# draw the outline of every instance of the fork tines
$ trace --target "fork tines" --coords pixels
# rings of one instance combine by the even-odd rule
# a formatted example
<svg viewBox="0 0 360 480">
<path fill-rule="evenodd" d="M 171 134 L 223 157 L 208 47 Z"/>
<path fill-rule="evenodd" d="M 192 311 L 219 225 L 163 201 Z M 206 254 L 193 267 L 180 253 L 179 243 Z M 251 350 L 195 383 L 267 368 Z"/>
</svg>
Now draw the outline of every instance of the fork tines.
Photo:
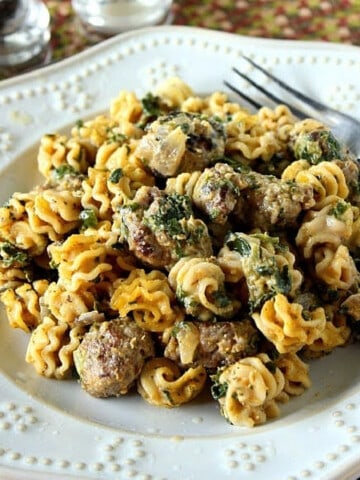
<svg viewBox="0 0 360 480">
<path fill-rule="evenodd" d="M 268 90 L 247 75 L 243 73 L 237 68 L 233 66 L 232 70 L 239 76 L 248 82 L 256 89 L 265 95 L 269 99 L 270 99 L 277 104 L 282 104 L 287 106 L 292 112 L 296 116 L 301 119 L 305 118 L 309 115 L 298 109 L 295 105 L 291 104 Z M 256 69 L 260 71 L 283 89 L 293 94 L 296 98 L 306 102 L 314 108 L 321 110 L 325 107 L 318 102 L 314 101 L 297 90 L 287 84 L 263 68 L 251 59 L 245 56 L 242 57 L 247 61 Z M 231 90 L 238 95 L 255 108 L 259 110 L 263 105 L 227 81 L 223 83 Z"/>
</svg>

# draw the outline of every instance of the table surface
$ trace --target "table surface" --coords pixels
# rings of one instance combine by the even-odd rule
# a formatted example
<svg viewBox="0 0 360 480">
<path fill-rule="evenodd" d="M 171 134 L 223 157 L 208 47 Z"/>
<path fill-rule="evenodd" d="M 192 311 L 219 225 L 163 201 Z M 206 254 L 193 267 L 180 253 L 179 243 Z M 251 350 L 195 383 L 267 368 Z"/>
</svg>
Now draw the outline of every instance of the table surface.
<svg viewBox="0 0 360 480">
<path fill-rule="evenodd" d="M 173 24 L 202 27 L 236 33 L 249 36 L 288 39 L 315 40 L 320 40 L 360 45 L 360 0 L 291 0 L 287 1 L 251 0 L 178 0 L 173 3 Z M 98 40 L 90 39 L 79 25 L 79 22 L 72 9 L 70 0 L 45 0 L 51 15 L 51 55 L 48 61 L 57 61 L 79 52 L 92 45 Z M 2 72 L 0 79 L 11 76 L 15 72 Z"/>
<path fill-rule="evenodd" d="M 174 18 L 173 25 L 186 25 L 203 27 L 237 33 L 250 36 L 295 39 L 313 39 L 322 40 L 360 45 L 360 0 L 291 0 L 287 1 L 251 0 L 179 0 L 174 2 L 173 7 Z M 49 0 L 45 2 L 50 10 L 52 18 L 52 33 L 53 55 L 56 59 L 70 55 L 85 48 L 89 44 L 89 40 L 79 29 L 71 7 L 70 1 L 61 1 Z"/>
</svg>

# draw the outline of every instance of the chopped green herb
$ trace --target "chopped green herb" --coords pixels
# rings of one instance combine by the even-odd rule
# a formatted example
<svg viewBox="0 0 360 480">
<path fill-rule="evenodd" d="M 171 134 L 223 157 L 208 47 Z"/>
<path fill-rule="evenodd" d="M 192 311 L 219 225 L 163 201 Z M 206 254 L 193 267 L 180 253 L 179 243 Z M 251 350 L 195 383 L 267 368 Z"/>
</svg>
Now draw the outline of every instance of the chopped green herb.
<svg viewBox="0 0 360 480">
<path fill-rule="evenodd" d="M 218 208 L 213 208 L 209 213 L 209 218 L 212 220 L 216 220 L 221 214 L 221 210 Z"/>
<path fill-rule="evenodd" d="M 72 166 L 68 164 L 64 164 L 53 170 L 52 174 L 55 179 L 59 180 L 63 178 L 64 176 L 69 175 L 79 175 L 79 172 L 72 167 Z"/>
<path fill-rule="evenodd" d="M 144 223 L 153 230 L 159 229 L 165 232 L 172 237 L 180 235 L 184 233 L 183 227 L 180 221 L 183 219 L 189 219 L 192 213 L 191 201 L 188 196 L 175 193 L 163 197 L 159 199 L 159 204 L 158 211 L 144 219 Z"/>
<path fill-rule="evenodd" d="M 120 179 L 123 175 L 123 172 L 121 168 L 116 168 L 118 169 L 113 170 L 110 175 L 109 177 L 109 181 L 112 183 L 118 183 Z"/>
<path fill-rule="evenodd" d="M 179 125 L 179 126 L 183 133 L 188 134 L 190 131 L 190 127 L 189 123 L 183 123 Z"/>
<path fill-rule="evenodd" d="M 266 276 L 268 276 L 274 274 L 274 267 L 269 265 L 256 265 L 255 267 L 255 271 L 261 275 Z"/>
<path fill-rule="evenodd" d="M 241 161 L 227 156 L 222 157 L 217 160 L 222 163 L 225 163 L 232 167 L 236 172 L 241 173 L 249 173 L 250 171 L 250 167 Z"/>
<path fill-rule="evenodd" d="M 130 211 L 134 212 L 140 209 L 140 207 L 139 203 L 135 202 L 129 204 L 124 208 L 128 208 Z"/>
<path fill-rule="evenodd" d="M 106 129 L 107 137 L 107 141 L 110 143 L 117 143 L 122 144 L 126 141 L 128 137 L 124 134 L 118 131 L 117 128 L 118 127 L 110 128 L 110 127 Z"/>
<path fill-rule="evenodd" d="M 337 218 L 341 218 L 341 217 L 349 207 L 349 203 L 341 201 L 338 201 L 335 206 L 331 209 L 329 210 L 329 214 L 336 217 Z"/>
<path fill-rule="evenodd" d="M 184 321 L 180 321 L 175 324 L 171 331 L 171 336 L 176 338 L 176 337 L 181 330 L 188 327 L 187 323 Z"/>
<path fill-rule="evenodd" d="M 84 228 L 91 228 L 96 226 L 98 221 L 96 213 L 94 209 L 90 208 L 83 209 L 80 213 L 79 217 L 82 222 Z"/>
<path fill-rule="evenodd" d="M 342 158 L 341 146 L 330 130 L 315 130 L 310 132 L 304 133 L 299 135 L 295 142 L 294 150 L 295 156 L 298 159 L 308 160 L 312 164 L 317 164 L 322 161 L 328 161 Z"/>
<path fill-rule="evenodd" d="M 211 376 L 211 380 L 214 382 L 211 387 L 211 392 L 212 396 L 216 401 L 224 396 L 225 396 L 228 388 L 228 384 L 226 383 L 220 383 L 219 378 L 221 374 L 221 370 L 216 373 L 216 374 Z"/>
<path fill-rule="evenodd" d="M 244 257 L 249 257 L 251 253 L 251 247 L 247 240 L 235 234 L 232 234 L 228 240 L 227 239 L 226 243 L 230 249 L 234 250 Z"/>
<path fill-rule="evenodd" d="M 224 308 L 230 305 L 231 302 L 226 293 L 224 290 L 220 290 L 213 292 L 211 295 L 214 300 L 216 304 L 219 308 Z"/>
<path fill-rule="evenodd" d="M 291 277 L 289 273 L 289 269 L 288 265 L 284 265 L 282 269 L 277 269 L 275 273 L 276 286 L 279 292 L 285 295 L 289 293 L 291 290 L 292 284 Z"/>
<path fill-rule="evenodd" d="M 153 95 L 152 93 L 148 93 L 141 101 L 143 109 L 144 114 L 148 117 L 158 117 L 162 112 L 160 106 L 160 97 L 158 96 Z"/>
<path fill-rule="evenodd" d="M 8 242 L 0 243 L 0 256 L 1 262 L 6 266 L 10 266 L 17 265 L 23 267 L 29 264 L 30 259 L 27 253 L 21 250 L 14 245 Z"/>
</svg>

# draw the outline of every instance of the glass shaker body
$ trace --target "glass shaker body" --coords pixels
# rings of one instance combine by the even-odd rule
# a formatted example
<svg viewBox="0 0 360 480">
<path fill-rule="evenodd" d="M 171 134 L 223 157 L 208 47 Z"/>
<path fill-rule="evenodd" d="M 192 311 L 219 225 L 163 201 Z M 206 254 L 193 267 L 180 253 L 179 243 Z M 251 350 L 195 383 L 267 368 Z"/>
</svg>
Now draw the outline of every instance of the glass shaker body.
<svg viewBox="0 0 360 480">
<path fill-rule="evenodd" d="M 51 34 L 50 29 L 50 16 L 47 8 L 43 2 L 39 0 L 0 0 L 0 66 L 9 68 L 23 66 L 30 62 L 43 61 L 47 53 Z"/>
<path fill-rule="evenodd" d="M 108 36 L 137 28 L 168 23 L 171 13 L 172 0 L 72 0 L 72 6 L 84 26 L 88 31 Z"/>
</svg>

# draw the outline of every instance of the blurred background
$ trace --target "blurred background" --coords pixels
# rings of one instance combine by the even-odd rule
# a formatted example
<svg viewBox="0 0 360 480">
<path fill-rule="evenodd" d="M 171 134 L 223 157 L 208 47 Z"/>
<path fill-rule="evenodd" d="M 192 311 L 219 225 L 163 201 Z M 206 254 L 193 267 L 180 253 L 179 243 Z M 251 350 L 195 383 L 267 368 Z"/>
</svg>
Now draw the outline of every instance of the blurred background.
<svg viewBox="0 0 360 480">
<path fill-rule="evenodd" d="M 252 36 L 288 39 L 317 40 L 322 40 L 360 45 L 360 0 L 354 0 L 281 0 L 275 1 L 257 0 L 175 0 L 172 8 L 174 25 L 184 25 L 202 27 Z M 70 0 L 45 0 L 50 11 L 51 20 L 53 59 L 64 58 L 84 49 L 93 42 L 78 25 L 78 21 L 72 9 Z"/>
</svg>

